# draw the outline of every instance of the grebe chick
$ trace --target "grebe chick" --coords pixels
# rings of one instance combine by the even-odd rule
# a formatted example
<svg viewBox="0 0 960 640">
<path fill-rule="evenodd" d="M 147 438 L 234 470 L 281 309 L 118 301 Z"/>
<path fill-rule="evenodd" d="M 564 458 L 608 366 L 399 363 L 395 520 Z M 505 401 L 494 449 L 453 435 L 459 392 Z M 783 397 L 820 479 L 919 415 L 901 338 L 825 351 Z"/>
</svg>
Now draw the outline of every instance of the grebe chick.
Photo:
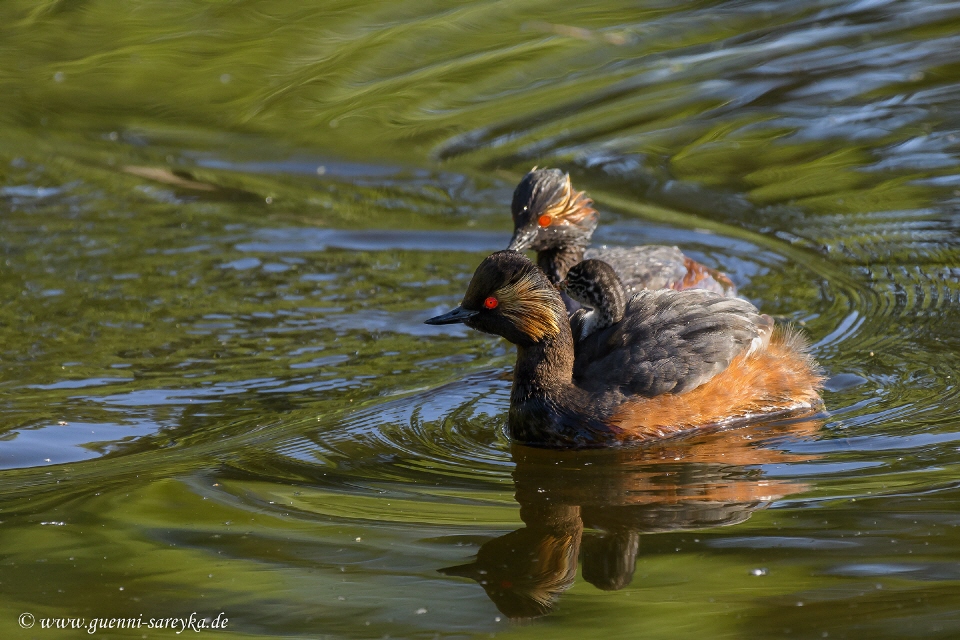
<svg viewBox="0 0 960 640">
<path fill-rule="evenodd" d="M 461 323 L 480 331 L 502 336 L 518 347 L 508 422 L 513 439 L 534 446 L 587 447 L 664 437 L 701 427 L 733 424 L 819 406 L 822 378 L 801 337 L 789 331 L 772 332 L 772 323 L 745 300 L 722 297 L 709 291 L 643 291 L 628 301 L 622 321 L 593 333 L 578 344 L 576 355 L 567 313 L 558 291 L 535 265 L 516 251 L 500 251 L 486 258 L 478 267 L 458 308 L 426 321 L 435 325 Z"/>
<path fill-rule="evenodd" d="M 623 317 L 626 305 L 626 295 L 621 281 L 611 266 L 603 261 L 595 259 L 588 259 L 572 267 L 557 287 L 582 306 L 569 318 L 575 344 L 596 331 L 612 325 L 620 321 Z"/>
<path fill-rule="evenodd" d="M 677 247 L 649 245 L 644 246 L 587 248 L 598 222 L 598 213 L 592 206 L 592 200 L 582 192 L 574 191 L 569 175 L 557 169 L 535 169 L 526 174 L 514 191 L 511 208 L 515 231 L 507 249 L 519 251 L 533 250 L 537 252 L 537 263 L 555 285 L 563 280 L 570 268 L 585 258 L 603 260 L 613 267 L 629 293 L 647 289 L 706 289 L 730 297 L 736 296 L 736 287 L 726 274 L 707 267 L 684 255 Z"/>
</svg>

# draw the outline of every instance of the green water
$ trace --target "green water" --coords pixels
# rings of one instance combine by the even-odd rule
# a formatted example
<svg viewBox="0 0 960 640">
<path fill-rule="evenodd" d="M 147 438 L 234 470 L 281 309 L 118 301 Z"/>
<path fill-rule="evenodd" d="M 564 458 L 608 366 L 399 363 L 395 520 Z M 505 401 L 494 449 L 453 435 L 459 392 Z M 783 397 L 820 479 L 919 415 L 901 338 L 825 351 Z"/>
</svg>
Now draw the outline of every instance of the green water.
<svg viewBox="0 0 960 640">
<path fill-rule="evenodd" d="M 227 628 L 202 632 L 216 638 L 546 637 L 568 638 L 960 638 L 960 327 L 960 5 L 912 1 L 554 3 L 550 2 L 297 2 L 281 0 L 5 0 L 0 7 L 0 637 L 179 637 L 170 629 L 44 630 L 43 618 L 227 617 Z M 804 326 L 830 379 L 820 420 L 759 425 L 622 451 L 557 454 L 512 447 L 504 432 L 513 350 L 498 338 L 421 322 L 457 304 L 476 264 L 508 241 L 511 188 L 532 165 L 561 167 L 603 212 L 597 243 L 674 243 L 701 262 L 725 270 L 763 311 Z"/>
</svg>

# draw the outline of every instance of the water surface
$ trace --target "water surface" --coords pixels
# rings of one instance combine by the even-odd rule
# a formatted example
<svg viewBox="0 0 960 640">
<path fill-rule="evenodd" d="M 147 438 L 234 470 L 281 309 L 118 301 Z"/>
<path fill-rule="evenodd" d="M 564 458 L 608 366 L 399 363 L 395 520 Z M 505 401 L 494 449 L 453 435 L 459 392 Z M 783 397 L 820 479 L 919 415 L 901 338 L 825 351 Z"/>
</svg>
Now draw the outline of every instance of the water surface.
<svg viewBox="0 0 960 640">
<path fill-rule="evenodd" d="M 5 637 L 69 637 L 69 632 L 21 628 L 17 617 L 229 616 L 218 637 L 390 637 L 872 638 L 960 636 L 960 523 L 958 390 L 960 286 L 960 4 L 904 1 L 563 3 L 202 1 L 8 0 L 0 13 L 0 403 L 0 632 Z M 457 303 L 478 261 L 508 241 L 511 188 L 532 165 L 561 167 L 594 198 L 603 215 L 596 241 L 609 244 L 664 243 L 725 271 L 761 310 L 803 327 L 830 378 L 821 419 L 771 423 L 623 450 L 560 454 L 513 446 L 505 434 L 513 348 L 497 338 L 421 322 Z M 113 631 L 100 636 L 141 637 L 146 631 Z"/>
</svg>

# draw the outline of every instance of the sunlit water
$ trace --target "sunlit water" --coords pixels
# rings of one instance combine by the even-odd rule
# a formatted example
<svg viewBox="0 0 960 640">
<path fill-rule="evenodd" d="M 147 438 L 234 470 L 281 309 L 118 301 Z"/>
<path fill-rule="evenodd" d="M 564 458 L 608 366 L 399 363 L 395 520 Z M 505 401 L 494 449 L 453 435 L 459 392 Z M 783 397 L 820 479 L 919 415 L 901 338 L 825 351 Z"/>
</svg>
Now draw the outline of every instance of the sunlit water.
<svg viewBox="0 0 960 640">
<path fill-rule="evenodd" d="M 228 616 L 229 626 L 215 637 L 404 637 L 883 638 L 960 636 L 960 438 L 957 379 L 960 374 L 960 4 L 906 1 L 619 3 L 366 3 L 9 0 L 0 7 L 0 391 L 3 421 L 0 433 L 0 636 L 71 637 L 39 626 L 42 617 Z M 421 322 L 457 303 L 478 261 L 508 242 L 511 187 L 533 164 L 567 169 L 603 212 L 598 243 L 674 243 L 699 260 L 726 271 L 763 311 L 805 327 L 830 378 L 820 419 L 764 424 L 625 450 L 559 454 L 512 446 L 504 433 L 513 350 L 500 339 Z M 174 637 L 173 631 L 100 631 L 100 637 Z M 17 620 L 24 611 L 39 619 L 29 632 Z"/>
</svg>

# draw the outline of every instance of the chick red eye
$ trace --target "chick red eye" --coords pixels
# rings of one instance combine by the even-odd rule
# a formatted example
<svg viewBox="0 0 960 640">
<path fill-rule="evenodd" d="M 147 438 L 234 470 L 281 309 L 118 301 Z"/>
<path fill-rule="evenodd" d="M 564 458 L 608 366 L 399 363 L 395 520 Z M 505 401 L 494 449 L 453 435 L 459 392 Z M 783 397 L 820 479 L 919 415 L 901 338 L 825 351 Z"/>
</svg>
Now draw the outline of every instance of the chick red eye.
<svg viewBox="0 0 960 640">
<path fill-rule="evenodd" d="M 552 216 L 544 214 L 539 217 L 538 222 L 539 226 L 543 227 L 547 227 L 551 225 L 552 221 Z"/>
<path fill-rule="evenodd" d="M 483 304 L 486 309 L 495 309 L 498 305 L 498 301 L 496 297 L 491 296 L 491 297 L 486 298 Z"/>
</svg>

